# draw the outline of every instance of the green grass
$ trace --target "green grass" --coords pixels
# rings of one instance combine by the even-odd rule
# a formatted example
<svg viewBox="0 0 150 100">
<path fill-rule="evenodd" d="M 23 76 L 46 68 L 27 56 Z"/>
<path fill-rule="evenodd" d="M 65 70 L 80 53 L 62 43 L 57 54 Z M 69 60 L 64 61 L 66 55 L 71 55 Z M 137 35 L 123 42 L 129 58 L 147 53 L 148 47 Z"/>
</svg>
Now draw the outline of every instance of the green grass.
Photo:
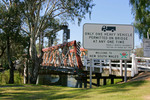
<svg viewBox="0 0 150 100">
<path fill-rule="evenodd" d="M 9 83 L 9 70 L 5 70 L 4 72 L 0 72 L 0 85 L 5 85 Z M 23 84 L 23 76 L 19 74 L 19 73 L 16 69 L 14 72 L 14 84 Z"/>
<path fill-rule="evenodd" d="M 56 99 L 63 100 L 72 100 L 76 99 L 85 100 L 149 100 L 150 98 L 149 94 L 150 92 L 150 81 L 138 81 L 136 82 L 132 82 L 121 84 L 110 85 L 98 87 L 99 88 L 86 89 L 63 87 L 55 86 L 37 85 L 30 85 L 14 86 L 12 85 L 8 86 L 4 85 L 3 87 L 0 87 L 0 99 L 5 100 L 9 99 L 22 100 L 36 100 L 34 99 L 43 100 L 52 100 Z"/>
</svg>

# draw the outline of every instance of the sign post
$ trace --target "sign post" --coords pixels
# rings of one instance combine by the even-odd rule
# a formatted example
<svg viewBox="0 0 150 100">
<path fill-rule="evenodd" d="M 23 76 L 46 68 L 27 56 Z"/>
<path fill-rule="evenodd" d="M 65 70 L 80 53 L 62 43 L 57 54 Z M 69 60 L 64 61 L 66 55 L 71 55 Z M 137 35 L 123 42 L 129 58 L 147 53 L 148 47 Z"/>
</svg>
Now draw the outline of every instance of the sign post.
<svg viewBox="0 0 150 100">
<path fill-rule="evenodd" d="M 83 29 L 83 47 L 86 49 L 88 49 L 88 58 L 93 59 L 106 59 L 113 60 L 111 59 L 118 60 L 128 60 L 130 57 L 130 52 L 134 47 L 134 29 L 132 25 L 126 25 L 108 24 L 94 24 L 86 23 L 88 24 L 84 24 Z M 90 87 L 92 87 L 92 76 L 91 72 L 90 72 Z M 127 69 L 125 67 L 125 74 L 127 74 Z M 90 59 L 90 65 L 91 65 L 92 65 L 92 61 Z M 91 71 L 91 67 L 91 66 L 90 67 L 90 71 Z M 126 78 L 127 75 L 124 77 Z"/>
<path fill-rule="evenodd" d="M 125 60 L 125 73 L 124 78 L 124 82 L 127 82 L 127 60 Z"/>
<path fill-rule="evenodd" d="M 93 63 L 91 58 L 90 61 L 90 88 L 92 88 L 92 63 Z"/>
</svg>

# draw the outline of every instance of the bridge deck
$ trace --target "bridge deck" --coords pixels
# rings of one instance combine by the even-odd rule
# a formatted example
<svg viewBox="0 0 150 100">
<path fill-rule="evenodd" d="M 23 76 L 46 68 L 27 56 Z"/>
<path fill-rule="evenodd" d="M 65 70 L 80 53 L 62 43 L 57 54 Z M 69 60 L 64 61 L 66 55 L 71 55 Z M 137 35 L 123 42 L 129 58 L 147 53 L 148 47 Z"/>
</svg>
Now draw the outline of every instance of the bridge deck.
<svg viewBox="0 0 150 100">
<path fill-rule="evenodd" d="M 53 66 L 49 67 L 51 66 L 42 66 L 39 72 L 39 74 L 49 74 L 62 75 L 66 74 L 67 75 L 76 75 L 77 73 L 78 68 L 76 67 L 69 67 L 61 66 L 57 67 Z"/>
</svg>

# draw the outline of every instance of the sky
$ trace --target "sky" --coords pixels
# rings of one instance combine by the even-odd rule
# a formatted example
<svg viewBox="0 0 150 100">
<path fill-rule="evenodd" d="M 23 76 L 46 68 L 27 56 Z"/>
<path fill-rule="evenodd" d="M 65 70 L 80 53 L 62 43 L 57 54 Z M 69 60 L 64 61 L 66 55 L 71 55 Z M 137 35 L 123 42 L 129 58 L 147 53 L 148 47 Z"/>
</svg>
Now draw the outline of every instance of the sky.
<svg viewBox="0 0 150 100">
<path fill-rule="evenodd" d="M 93 3 L 96 4 L 93 8 L 92 10 L 91 19 L 90 19 L 88 14 L 86 15 L 86 19 L 83 19 L 79 27 L 77 19 L 73 24 L 73 22 L 69 22 L 70 35 L 70 39 L 67 41 L 77 40 L 75 41 L 80 41 L 82 43 L 83 26 L 86 23 L 90 23 L 107 24 L 132 24 L 134 22 L 134 18 L 131 12 L 131 6 L 129 4 L 129 0 L 93 0 Z M 140 47 L 142 40 L 140 40 L 138 35 L 136 32 L 134 35 L 134 47 Z M 62 43 L 62 35 L 63 31 L 60 31 L 58 34 L 58 38 L 60 39 L 59 43 Z"/>
</svg>

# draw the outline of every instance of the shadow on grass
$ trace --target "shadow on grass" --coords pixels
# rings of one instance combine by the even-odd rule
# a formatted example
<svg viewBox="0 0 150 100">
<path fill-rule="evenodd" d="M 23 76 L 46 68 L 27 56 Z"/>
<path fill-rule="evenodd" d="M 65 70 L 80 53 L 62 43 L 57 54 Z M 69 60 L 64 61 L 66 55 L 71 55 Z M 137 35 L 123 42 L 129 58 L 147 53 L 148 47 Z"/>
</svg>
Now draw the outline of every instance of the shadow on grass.
<svg viewBox="0 0 150 100">
<path fill-rule="evenodd" d="M 2 93 L 0 92 L 0 99 L 14 99 L 14 98 L 18 100 L 18 99 L 22 100 L 26 100 L 29 99 L 27 100 L 43 99 L 50 100 L 59 99 L 63 99 L 68 98 L 66 99 L 73 98 L 80 98 L 80 97 L 84 98 L 88 98 L 88 96 L 84 96 L 80 95 L 83 93 L 87 93 L 87 90 L 86 89 L 82 89 L 70 88 L 65 87 L 49 86 L 25 86 L 23 87 L 16 87 L 10 88 L 10 91 L 12 92 L 8 92 L 9 88 L 3 89 L 5 88 L 1 89 L 0 90 L 1 91 L 3 91 Z"/>
<path fill-rule="evenodd" d="M 129 90 L 136 88 L 134 87 L 138 87 L 148 82 L 146 81 L 133 81 L 135 82 L 130 82 L 121 84 L 117 84 L 105 86 L 103 86 L 95 89 L 98 90 L 99 88 L 100 91 L 99 92 L 102 93 L 109 93 L 118 92 L 122 92 L 131 91 Z M 104 90 L 105 91 L 102 91 L 100 90 Z"/>
<path fill-rule="evenodd" d="M 10 85 L 0 85 L 0 88 L 13 87 L 24 87 L 24 85 L 16 85 L 12 84 Z"/>
<path fill-rule="evenodd" d="M 41 85 L 43 86 L 26 85 L 22 87 L 17 87 L 15 86 L 11 88 L 7 87 L 8 88 L 0 88 L 0 99 L 6 99 L 27 100 L 44 99 L 48 100 L 63 99 L 92 99 L 92 96 L 88 94 L 92 93 L 103 94 L 104 94 L 116 92 L 124 92 L 129 91 L 134 88 L 137 87 L 138 87 L 146 83 L 148 81 L 137 81 L 135 82 L 131 82 L 120 84 L 111 85 L 99 87 L 100 88 L 87 89 L 83 89 L 71 88 L 65 87 L 51 86 L 47 86 Z"/>
</svg>

